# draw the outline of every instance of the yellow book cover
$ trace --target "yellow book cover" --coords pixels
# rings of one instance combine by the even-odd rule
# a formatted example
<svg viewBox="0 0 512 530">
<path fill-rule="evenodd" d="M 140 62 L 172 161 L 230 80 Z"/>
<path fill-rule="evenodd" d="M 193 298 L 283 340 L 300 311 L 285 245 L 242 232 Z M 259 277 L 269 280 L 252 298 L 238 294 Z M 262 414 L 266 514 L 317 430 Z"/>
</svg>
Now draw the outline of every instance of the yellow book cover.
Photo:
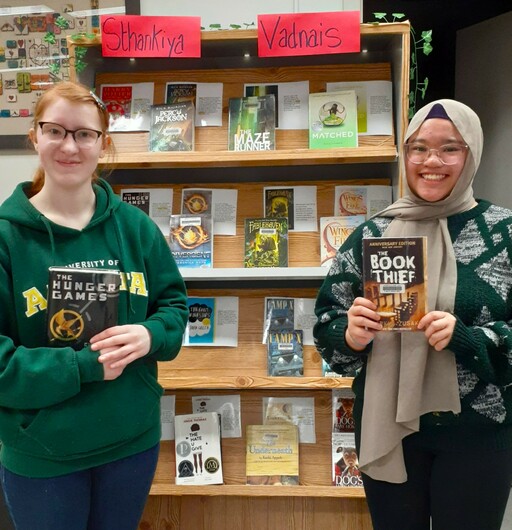
<svg viewBox="0 0 512 530">
<path fill-rule="evenodd" d="M 254 485 L 299 485 L 299 436 L 297 426 L 292 424 L 271 424 L 269 425 L 247 425 L 246 430 L 246 468 L 247 484 Z"/>
</svg>

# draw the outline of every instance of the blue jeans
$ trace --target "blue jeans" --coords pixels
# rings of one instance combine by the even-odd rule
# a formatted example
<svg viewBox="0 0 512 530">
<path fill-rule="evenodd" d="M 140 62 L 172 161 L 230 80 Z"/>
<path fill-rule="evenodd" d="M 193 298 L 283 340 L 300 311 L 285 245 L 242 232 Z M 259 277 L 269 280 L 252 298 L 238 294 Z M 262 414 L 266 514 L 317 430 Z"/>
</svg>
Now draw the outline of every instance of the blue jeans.
<svg viewBox="0 0 512 530">
<path fill-rule="evenodd" d="M 28 478 L 10 472 L 3 467 L 0 468 L 0 474 L 7 506 L 17 530 L 136 530 L 143 512 L 156 467 L 159 450 L 159 443 L 147 451 L 100 466 L 62 476 L 51 478 Z"/>
</svg>

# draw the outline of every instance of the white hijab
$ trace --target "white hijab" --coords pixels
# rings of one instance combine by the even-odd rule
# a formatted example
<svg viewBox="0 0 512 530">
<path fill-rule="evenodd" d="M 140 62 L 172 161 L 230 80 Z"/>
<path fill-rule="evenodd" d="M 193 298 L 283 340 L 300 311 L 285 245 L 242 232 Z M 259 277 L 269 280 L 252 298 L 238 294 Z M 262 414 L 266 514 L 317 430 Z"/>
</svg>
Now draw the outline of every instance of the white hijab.
<svg viewBox="0 0 512 530">
<path fill-rule="evenodd" d="M 374 479 L 398 483 L 405 482 L 407 478 L 402 449 L 402 439 L 419 429 L 420 416 L 429 412 L 444 411 L 460 412 L 460 401 L 455 358 L 449 350 L 435 351 L 428 343 L 423 332 L 380 332 L 375 338 L 367 366 L 361 436 L 360 469 Z M 448 99 L 431 102 L 418 111 L 411 121 L 405 135 L 405 142 L 418 130 L 435 104 L 441 105 L 469 147 L 465 165 L 458 180 L 449 196 L 438 202 L 430 203 L 415 196 L 407 185 L 403 197 L 377 215 L 394 218 L 383 235 L 387 237 L 410 236 L 427 236 L 427 274 L 428 310 L 453 312 L 457 280 L 456 259 L 447 226 L 447 217 L 469 210 L 475 205 L 472 183 L 480 161 L 483 144 L 483 134 L 478 116 L 467 105 Z M 403 155 L 401 163 L 405 175 L 405 165 Z"/>
</svg>

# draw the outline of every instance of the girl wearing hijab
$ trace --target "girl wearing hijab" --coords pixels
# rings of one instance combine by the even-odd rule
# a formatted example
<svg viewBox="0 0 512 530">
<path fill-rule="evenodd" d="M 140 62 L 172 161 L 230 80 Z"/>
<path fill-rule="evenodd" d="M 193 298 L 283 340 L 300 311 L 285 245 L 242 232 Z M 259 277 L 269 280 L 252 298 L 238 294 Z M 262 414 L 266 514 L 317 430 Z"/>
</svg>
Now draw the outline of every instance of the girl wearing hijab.
<svg viewBox="0 0 512 530">
<path fill-rule="evenodd" d="M 314 332 L 317 348 L 331 369 L 346 376 L 354 376 L 356 439 L 366 496 L 375 530 L 500 530 L 512 479 L 512 211 L 473 197 L 472 183 L 481 158 L 483 137 L 479 118 L 467 105 L 446 98 L 426 105 L 412 119 L 406 133 L 402 159 L 407 180 L 404 196 L 362 225 L 342 244 L 319 292 L 316 304 L 317 323 Z M 369 237 L 396 237 L 427 236 L 428 313 L 420 320 L 417 332 L 383 332 L 376 305 L 362 296 L 362 239 Z"/>
</svg>

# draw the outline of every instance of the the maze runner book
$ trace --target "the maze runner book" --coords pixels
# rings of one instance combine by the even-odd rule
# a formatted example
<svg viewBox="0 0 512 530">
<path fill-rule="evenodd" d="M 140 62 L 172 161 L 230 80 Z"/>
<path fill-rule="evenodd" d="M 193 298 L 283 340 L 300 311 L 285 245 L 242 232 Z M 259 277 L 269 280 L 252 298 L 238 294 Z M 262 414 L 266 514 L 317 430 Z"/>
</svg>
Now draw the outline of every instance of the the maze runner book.
<svg viewBox="0 0 512 530">
<path fill-rule="evenodd" d="M 56 267 L 50 267 L 49 274 L 47 308 L 48 336 L 50 346 L 58 347 L 69 346 L 77 350 L 83 348 L 93 336 L 109 327 L 117 325 L 118 313 L 118 302 L 121 279 L 119 271 L 98 269 L 83 269 Z"/>
<path fill-rule="evenodd" d="M 232 151 L 250 151 L 271 150 L 275 150 L 275 99 L 273 94 L 264 96 L 253 96 L 234 98 L 229 99 L 228 126 L 228 149 Z"/>
<path fill-rule="evenodd" d="M 426 256 L 426 237 L 385 237 L 381 238 L 364 238 L 363 243 L 363 270 L 364 296 L 375 303 L 384 330 L 397 331 L 416 330 L 419 320 L 427 313 L 427 279 Z"/>
</svg>

